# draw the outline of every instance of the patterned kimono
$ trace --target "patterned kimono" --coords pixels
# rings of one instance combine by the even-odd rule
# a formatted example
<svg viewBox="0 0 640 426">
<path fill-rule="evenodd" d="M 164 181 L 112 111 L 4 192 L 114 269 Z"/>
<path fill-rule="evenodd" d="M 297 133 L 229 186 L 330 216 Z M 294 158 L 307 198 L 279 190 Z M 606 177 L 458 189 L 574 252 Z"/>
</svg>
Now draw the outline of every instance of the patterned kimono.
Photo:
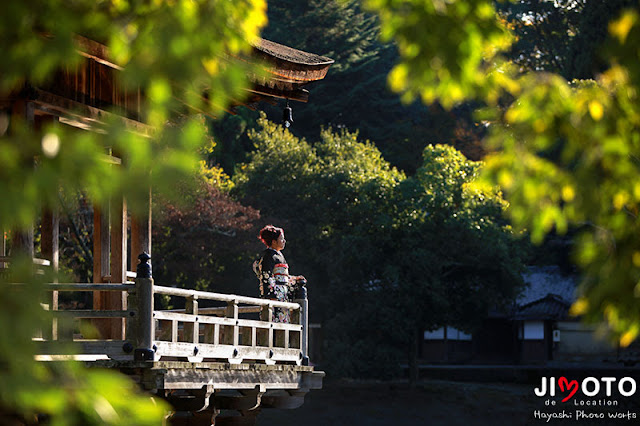
<svg viewBox="0 0 640 426">
<path fill-rule="evenodd" d="M 264 298 L 286 302 L 290 302 L 293 297 L 293 288 L 288 270 L 288 265 L 282 253 L 271 248 L 267 248 L 259 259 L 254 262 L 253 269 L 259 280 L 260 297 Z M 272 317 L 272 322 L 287 323 L 291 323 L 290 310 L 274 307 Z"/>
</svg>

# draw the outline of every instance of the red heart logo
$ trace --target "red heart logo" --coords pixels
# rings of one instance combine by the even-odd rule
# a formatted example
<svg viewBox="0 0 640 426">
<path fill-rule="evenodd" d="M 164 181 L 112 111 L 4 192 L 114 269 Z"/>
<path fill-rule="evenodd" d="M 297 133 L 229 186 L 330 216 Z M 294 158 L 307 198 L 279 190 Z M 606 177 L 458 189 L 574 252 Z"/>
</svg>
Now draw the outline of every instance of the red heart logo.
<svg viewBox="0 0 640 426">
<path fill-rule="evenodd" d="M 579 386 L 577 380 L 572 380 L 569 382 L 567 378 L 563 376 L 558 379 L 558 386 L 562 392 L 570 391 L 569 395 L 562 400 L 562 402 L 565 402 L 574 396 L 577 391 Z"/>
</svg>

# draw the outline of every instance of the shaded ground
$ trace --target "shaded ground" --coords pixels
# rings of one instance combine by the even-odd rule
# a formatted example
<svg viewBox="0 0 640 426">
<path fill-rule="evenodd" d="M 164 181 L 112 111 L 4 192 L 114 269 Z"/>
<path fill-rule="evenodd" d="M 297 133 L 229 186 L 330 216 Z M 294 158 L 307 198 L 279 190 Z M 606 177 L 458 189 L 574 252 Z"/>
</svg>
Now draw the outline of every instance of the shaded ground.
<svg viewBox="0 0 640 426">
<path fill-rule="evenodd" d="M 598 407 L 576 407 L 565 404 L 554 410 L 572 414 L 571 420 L 547 419 L 533 416 L 536 410 L 547 413 L 555 409 L 544 406 L 544 398 L 535 397 L 532 385 L 508 384 L 470 383 L 431 380 L 422 382 L 413 390 L 405 382 L 351 382 L 326 380 L 323 389 L 311 391 L 306 397 L 304 405 L 296 410 L 263 410 L 258 419 L 258 426 L 328 426 L 332 425 L 363 426 L 401 425 L 406 426 L 428 425 L 433 426 L 508 426 L 552 424 L 595 425 L 640 424 L 640 410 L 637 403 L 631 409 L 638 416 L 632 420 L 610 419 L 601 420 L 587 419 L 576 420 L 576 410 L 581 409 L 586 413 L 597 413 L 604 414 L 608 411 L 627 412 L 629 407 L 619 407 L 614 410 Z"/>
</svg>

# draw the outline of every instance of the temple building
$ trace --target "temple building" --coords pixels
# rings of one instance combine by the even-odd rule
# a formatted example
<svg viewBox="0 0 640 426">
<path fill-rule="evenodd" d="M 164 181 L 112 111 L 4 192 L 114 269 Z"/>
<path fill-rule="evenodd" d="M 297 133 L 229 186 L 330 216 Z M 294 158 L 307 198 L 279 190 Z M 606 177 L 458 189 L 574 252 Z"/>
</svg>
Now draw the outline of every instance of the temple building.
<svg viewBox="0 0 640 426">
<path fill-rule="evenodd" d="M 57 342 L 76 340 L 87 365 L 114 368 L 132 376 L 148 392 L 165 398 L 176 408 L 170 424 L 253 424 L 261 408 L 294 408 L 302 404 L 307 391 L 321 387 L 324 374 L 310 366 L 307 357 L 308 309 L 306 297 L 289 304 L 267 300 L 155 286 L 151 277 L 136 275 L 140 253 L 152 253 L 150 192 L 147 212 L 141 215 L 128 213 L 125 199 L 113 199 L 106 205 L 93 205 L 93 284 L 49 284 L 51 297 L 45 307 L 55 313 L 51 330 L 44 330 L 40 338 L 42 361 L 60 356 Z M 129 131 L 150 137 L 153 129 L 144 120 L 144 93 L 140 90 L 124 90 L 117 77 L 122 67 L 111 61 L 107 46 L 78 35 L 77 50 L 84 58 L 80 65 L 59 70 L 51 83 L 37 86 L 25 82 L 21 90 L 0 96 L 0 110 L 13 117 L 19 117 L 36 131 L 52 121 L 86 131 L 100 132 L 105 122 L 115 119 L 123 122 Z M 266 65 L 266 77 L 253 77 L 244 104 L 279 100 L 308 102 L 307 84 L 324 79 L 334 60 L 262 39 L 254 44 L 251 59 Z M 44 211 L 40 226 L 41 258 L 33 261 L 57 270 L 60 259 L 58 211 Z M 34 234 L 32 230 L 12 233 L 10 254 L 7 248 L 5 232 L 0 249 L 0 268 L 10 267 L 11 255 L 19 251 L 34 255 Z M 92 310 L 58 311 L 59 291 L 91 291 L 93 299 Z M 244 314 L 269 311 L 276 306 L 292 309 L 294 324 L 278 324 L 246 318 Z M 154 311 L 153 294 L 167 294 L 185 299 L 185 309 L 178 311 Z M 101 334 L 95 339 L 88 339 L 63 327 L 63 322 L 91 320 Z M 105 153 L 105 161 L 120 164 L 117 153 Z M 217 306 L 203 307 L 206 300 Z"/>
</svg>

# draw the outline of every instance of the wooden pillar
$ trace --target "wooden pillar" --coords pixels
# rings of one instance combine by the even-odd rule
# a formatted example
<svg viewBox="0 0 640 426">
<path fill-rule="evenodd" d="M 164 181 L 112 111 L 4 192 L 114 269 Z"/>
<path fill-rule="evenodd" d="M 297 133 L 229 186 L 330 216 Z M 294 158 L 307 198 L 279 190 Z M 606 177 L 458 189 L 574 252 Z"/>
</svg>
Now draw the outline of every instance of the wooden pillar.
<svg viewBox="0 0 640 426">
<path fill-rule="evenodd" d="M 49 260 L 52 270 L 57 271 L 59 267 L 59 216 L 57 211 L 46 210 L 43 213 L 41 229 L 41 249 L 43 258 Z"/>
<path fill-rule="evenodd" d="M 102 282 L 121 283 L 126 282 L 127 260 L 127 210 L 125 201 L 121 199 L 112 201 L 109 209 L 102 210 L 94 206 L 94 282 L 98 283 Z M 94 310 L 125 310 L 127 306 L 127 292 L 94 292 Z M 98 329 L 102 338 L 121 340 L 125 339 L 125 318 L 95 320 L 94 324 Z M 108 211 L 108 216 L 103 212 Z"/>
<path fill-rule="evenodd" d="M 238 327 L 239 310 L 238 301 L 234 300 L 233 302 L 227 302 L 227 308 L 226 317 L 233 319 L 234 324 L 232 329 L 233 334 L 232 335 L 231 341 L 234 346 L 238 346 L 239 342 L 239 325 Z"/>
<path fill-rule="evenodd" d="M 110 253 L 109 204 L 107 203 L 104 207 L 94 206 L 93 252 L 93 283 L 99 283 L 108 282 L 110 273 Z M 107 309 L 108 292 L 93 291 L 93 310 L 103 310 Z M 96 328 L 101 337 L 109 336 L 109 329 L 110 323 L 105 319 L 95 319 L 91 322 Z"/>
<path fill-rule="evenodd" d="M 20 253 L 33 259 L 34 253 L 34 237 L 33 224 L 25 229 L 18 230 L 14 230 L 12 234 L 12 251 L 11 255 L 15 256 Z M 10 123 L 9 131 L 13 132 L 15 127 L 21 123 L 33 128 L 35 123 L 35 111 L 33 103 L 22 100 L 18 100 L 12 104 L 12 117 Z M 34 161 L 30 159 L 25 166 L 35 167 Z"/>
<path fill-rule="evenodd" d="M 111 235 L 110 278 L 110 283 L 122 283 L 126 282 L 127 262 L 127 211 L 126 202 L 123 198 L 111 202 Z M 127 292 L 109 292 L 106 309 L 109 310 L 122 310 L 127 309 Z M 109 338 L 121 340 L 125 338 L 125 321 L 123 318 L 109 319 L 111 324 Z"/>
<path fill-rule="evenodd" d="M 7 132 L 9 128 L 10 122 L 10 111 L 2 109 L 0 112 L 0 136 L 4 136 Z M 0 225 L 0 231 L 2 234 L 2 240 L 0 243 L 0 256 L 4 257 L 7 255 L 6 246 L 6 232 L 4 228 Z M 2 273 L 2 270 L 6 267 L 5 262 L 0 261 L 0 273 Z"/>
<path fill-rule="evenodd" d="M 110 274 L 110 251 L 109 206 L 108 204 L 102 208 L 98 206 L 94 206 L 93 252 L 93 283 L 99 283 L 108 282 L 108 278 Z M 107 276 L 107 279 L 102 279 Z"/>
<path fill-rule="evenodd" d="M 184 334 L 186 342 L 191 343 L 195 345 L 199 344 L 199 325 L 197 321 L 192 323 L 187 322 L 183 323 L 184 325 Z M 198 315 L 198 301 L 197 297 L 188 297 L 185 302 L 185 314 Z"/>
<path fill-rule="evenodd" d="M 13 232 L 12 235 L 11 256 L 14 257 L 20 254 L 28 257 L 33 259 L 34 253 L 34 236 L 33 227 L 27 229 Z"/>
<path fill-rule="evenodd" d="M 59 268 L 59 216 L 57 211 L 45 210 L 42 217 L 41 232 L 41 250 L 43 258 L 49 260 L 51 269 L 56 274 Z M 50 306 L 50 310 L 54 311 L 58 310 L 58 291 L 52 291 L 51 296 L 48 302 Z M 46 336 L 54 340 L 58 340 L 58 331 L 57 318 L 52 318 L 52 327 L 50 336 Z"/>
<path fill-rule="evenodd" d="M 2 233 L 2 241 L 0 245 L 0 256 L 4 257 L 7 256 L 6 243 L 6 235 L 7 237 L 6 231 L 3 230 L 5 229 L 0 229 Z M 0 262 L 0 269 L 4 269 L 6 267 L 5 262 Z"/>
<path fill-rule="evenodd" d="M 149 191 L 149 198 L 144 211 L 131 217 L 131 246 L 130 261 L 131 269 L 135 272 L 138 261 L 138 257 L 141 253 L 145 252 L 151 256 L 151 234 L 152 230 L 151 199 L 151 191 Z"/>
</svg>

